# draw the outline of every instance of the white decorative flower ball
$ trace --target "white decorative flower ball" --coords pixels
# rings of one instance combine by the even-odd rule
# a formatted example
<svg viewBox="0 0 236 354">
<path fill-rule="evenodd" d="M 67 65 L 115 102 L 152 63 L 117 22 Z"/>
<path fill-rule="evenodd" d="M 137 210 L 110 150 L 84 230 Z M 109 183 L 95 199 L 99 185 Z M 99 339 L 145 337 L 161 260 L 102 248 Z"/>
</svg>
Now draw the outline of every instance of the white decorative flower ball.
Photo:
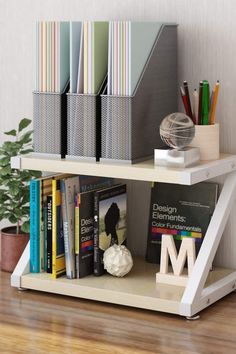
<svg viewBox="0 0 236 354">
<path fill-rule="evenodd" d="M 120 245 L 114 244 L 114 245 L 108 248 L 104 253 L 103 259 L 104 263 L 104 267 L 107 271 L 109 273 L 114 276 L 121 277 L 125 276 L 131 269 L 133 265 L 133 260 L 130 252 L 124 245 Z"/>
</svg>

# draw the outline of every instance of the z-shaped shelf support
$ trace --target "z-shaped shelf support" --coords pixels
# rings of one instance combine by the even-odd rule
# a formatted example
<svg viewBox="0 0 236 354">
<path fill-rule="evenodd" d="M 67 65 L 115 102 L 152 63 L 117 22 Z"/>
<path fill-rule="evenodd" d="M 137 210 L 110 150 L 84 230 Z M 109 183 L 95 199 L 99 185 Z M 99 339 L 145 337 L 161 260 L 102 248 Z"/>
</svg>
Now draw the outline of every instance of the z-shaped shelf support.
<svg viewBox="0 0 236 354">
<path fill-rule="evenodd" d="M 24 251 L 21 256 L 20 260 L 19 260 L 17 265 L 14 271 L 11 276 L 11 286 L 19 288 L 21 288 L 21 276 L 30 272 L 29 262 L 30 258 L 30 242 L 28 242 L 27 246 L 26 246 Z"/>
<path fill-rule="evenodd" d="M 192 272 L 180 303 L 180 315 L 187 316 L 192 316 L 221 298 L 236 289 L 236 271 L 235 271 L 209 286 L 204 288 L 205 283 L 208 275 L 217 250 L 234 202 L 236 197 L 236 173 L 233 172 L 227 176 L 222 190 L 209 225 L 201 247 Z"/>
</svg>

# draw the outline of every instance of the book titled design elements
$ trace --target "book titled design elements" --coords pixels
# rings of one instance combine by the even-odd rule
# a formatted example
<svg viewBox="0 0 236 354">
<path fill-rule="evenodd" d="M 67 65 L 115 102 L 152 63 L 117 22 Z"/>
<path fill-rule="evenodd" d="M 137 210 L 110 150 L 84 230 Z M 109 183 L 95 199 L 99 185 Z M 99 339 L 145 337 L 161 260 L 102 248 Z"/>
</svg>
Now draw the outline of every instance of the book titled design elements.
<svg viewBox="0 0 236 354">
<path fill-rule="evenodd" d="M 103 254 L 106 249 L 114 244 L 124 244 L 126 239 L 126 221 L 127 201 L 126 184 L 121 184 L 106 189 L 100 190 L 95 192 L 94 201 L 94 275 L 100 276 L 105 273 L 103 262 Z"/>
<path fill-rule="evenodd" d="M 93 273 L 94 241 L 94 191 L 89 191 L 87 192 L 80 193 L 76 196 L 75 219 L 76 249 L 77 247 L 75 260 L 76 262 L 76 274 L 77 278 L 81 278 Z"/>
<path fill-rule="evenodd" d="M 215 183 L 208 183 L 205 182 L 190 186 L 160 183 L 154 183 L 151 192 L 150 215 L 149 219 L 146 261 L 153 263 L 160 263 L 161 244 L 162 234 L 171 234 L 174 238 L 177 250 L 179 250 L 181 243 L 182 237 L 191 237 L 195 239 L 196 245 L 196 253 L 198 253 L 204 236 L 206 232 L 217 201 L 218 185 Z"/>
<path fill-rule="evenodd" d="M 91 177 L 87 176 L 87 184 L 83 183 L 81 187 L 81 193 L 76 194 L 75 207 L 75 252 L 76 274 L 77 278 L 81 278 L 93 273 L 94 243 L 94 191 L 103 188 L 107 188 L 111 186 L 113 182 L 113 180 L 109 178 L 99 177 Z"/>
</svg>

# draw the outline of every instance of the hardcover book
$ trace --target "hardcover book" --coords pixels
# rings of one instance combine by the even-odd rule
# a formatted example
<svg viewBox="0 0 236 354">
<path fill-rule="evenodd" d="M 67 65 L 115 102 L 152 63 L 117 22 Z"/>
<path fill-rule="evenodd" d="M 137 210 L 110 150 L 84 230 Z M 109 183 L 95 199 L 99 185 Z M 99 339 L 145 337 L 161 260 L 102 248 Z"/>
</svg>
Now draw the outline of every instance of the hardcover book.
<svg viewBox="0 0 236 354">
<path fill-rule="evenodd" d="M 30 182 L 30 265 L 31 263 L 30 270 L 32 272 L 38 272 L 46 270 L 46 265 L 45 256 L 47 247 L 45 237 L 46 237 L 45 228 L 46 225 L 45 220 L 47 197 L 51 192 L 51 186 L 52 176 L 45 176 L 37 179 L 32 179 Z"/>
<path fill-rule="evenodd" d="M 93 273 L 93 267 L 94 245 L 93 247 L 94 239 L 94 191 L 89 191 L 87 192 L 79 193 L 76 198 L 75 217 L 76 246 L 76 255 L 75 259 L 76 265 L 76 277 L 81 278 Z"/>
<path fill-rule="evenodd" d="M 103 255 L 106 249 L 114 244 L 124 244 L 126 240 L 126 221 L 127 201 L 126 184 L 121 184 L 105 189 L 96 191 L 94 197 L 94 275 L 99 276 L 104 274 Z"/>
<path fill-rule="evenodd" d="M 81 193 L 76 194 L 75 215 L 75 252 L 76 274 L 77 278 L 81 278 L 93 273 L 94 243 L 94 194 L 96 189 L 110 187 L 113 183 L 113 179 L 109 178 L 97 177 L 88 177 L 82 181 L 85 183 L 81 183 Z"/>
<path fill-rule="evenodd" d="M 35 179 L 30 181 L 30 272 L 32 273 L 36 273 L 40 272 L 40 184 L 39 180 Z"/>
<path fill-rule="evenodd" d="M 54 279 L 61 275 L 65 274 L 66 269 L 65 268 L 65 255 L 64 244 L 63 227 L 62 216 L 61 203 L 60 180 L 53 179 L 52 182 L 52 275 Z"/>
<path fill-rule="evenodd" d="M 52 195 L 48 195 L 47 198 L 47 212 L 46 223 L 47 241 L 47 247 L 46 245 L 47 253 L 46 263 L 47 267 L 47 273 L 52 273 Z"/>
<path fill-rule="evenodd" d="M 152 187 L 151 193 L 150 214 L 149 219 L 146 260 L 152 263 L 160 263 L 161 245 L 162 235 L 165 234 L 173 235 L 178 252 L 183 237 L 194 237 L 196 245 L 196 253 L 198 253 L 204 236 L 206 232 L 217 201 L 218 189 L 218 184 L 203 182 L 190 186 L 161 183 L 154 183 Z"/>
<path fill-rule="evenodd" d="M 75 247 L 74 228 L 75 220 L 74 215 L 74 211 L 75 195 L 79 192 L 80 180 L 80 176 L 70 177 L 71 178 L 62 179 L 60 184 L 61 188 L 62 210 L 63 223 L 64 241 L 65 252 L 66 272 L 67 278 L 71 279 L 75 278 Z"/>
</svg>

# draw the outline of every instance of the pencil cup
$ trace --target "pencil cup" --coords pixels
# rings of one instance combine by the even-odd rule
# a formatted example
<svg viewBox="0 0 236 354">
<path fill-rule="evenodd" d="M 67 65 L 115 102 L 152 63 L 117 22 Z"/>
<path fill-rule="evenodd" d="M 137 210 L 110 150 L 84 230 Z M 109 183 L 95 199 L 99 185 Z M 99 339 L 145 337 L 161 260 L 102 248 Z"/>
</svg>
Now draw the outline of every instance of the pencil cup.
<svg viewBox="0 0 236 354">
<path fill-rule="evenodd" d="M 200 160 L 215 160 L 219 158 L 219 124 L 215 124 L 213 125 L 195 125 L 195 136 L 190 145 L 192 147 L 199 147 L 200 151 Z"/>
</svg>

